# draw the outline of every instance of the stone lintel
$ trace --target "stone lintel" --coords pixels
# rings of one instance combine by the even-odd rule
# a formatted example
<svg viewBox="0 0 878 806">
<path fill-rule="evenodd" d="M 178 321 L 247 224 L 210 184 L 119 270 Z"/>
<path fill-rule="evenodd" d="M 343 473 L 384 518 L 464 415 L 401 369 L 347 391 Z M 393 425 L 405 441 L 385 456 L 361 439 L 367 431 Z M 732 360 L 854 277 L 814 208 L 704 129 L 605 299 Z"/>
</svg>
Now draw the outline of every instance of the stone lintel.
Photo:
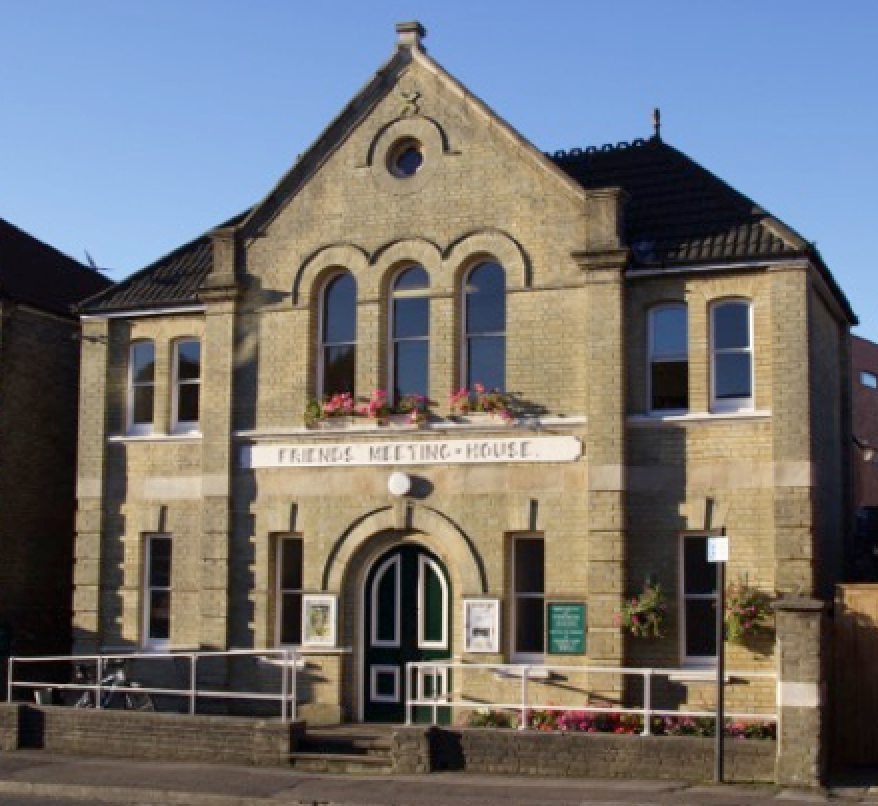
<svg viewBox="0 0 878 806">
<path fill-rule="evenodd" d="M 603 250 L 592 250 L 573 253 L 573 257 L 581 270 L 589 272 L 605 271 L 609 272 L 614 270 L 621 273 L 627 266 L 629 254 L 629 249 L 624 249 L 615 248 Z M 604 278 L 593 274 L 588 278 L 590 282 L 602 282 Z"/>
<path fill-rule="evenodd" d="M 792 595 L 785 595 L 772 604 L 773 609 L 777 611 L 792 612 L 813 612 L 817 613 L 825 610 L 828 606 L 826 602 L 822 600 L 806 596 Z"/>
</svg>

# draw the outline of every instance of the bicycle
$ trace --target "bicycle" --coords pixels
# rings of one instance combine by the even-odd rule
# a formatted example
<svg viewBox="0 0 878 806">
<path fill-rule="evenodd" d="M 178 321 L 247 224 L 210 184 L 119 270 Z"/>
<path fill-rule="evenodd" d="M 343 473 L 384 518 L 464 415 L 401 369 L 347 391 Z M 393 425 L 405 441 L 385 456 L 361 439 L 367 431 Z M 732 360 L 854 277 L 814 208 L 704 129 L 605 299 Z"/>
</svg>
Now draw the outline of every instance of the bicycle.
<svg viewBox="0 0 878 806">
<path fill-rule="evenodd" d="M 139 684 L 128 679 L 126 671 L 127 662 L 123 659 L 101 661 L 103 675 L 100 679 L 100 707 L 104 709 L 121 708 L 125 710 L 155 711 L 155 705 L 149 693 L 139 690 Z M 82 685 L 95 686 L 94 666 L 88 664 L 76 664 L 74 671 L 74 682 Z M 74 704 L 73 708 L 95 708 L 96 689 L 86 688 Z"/>
</svg>

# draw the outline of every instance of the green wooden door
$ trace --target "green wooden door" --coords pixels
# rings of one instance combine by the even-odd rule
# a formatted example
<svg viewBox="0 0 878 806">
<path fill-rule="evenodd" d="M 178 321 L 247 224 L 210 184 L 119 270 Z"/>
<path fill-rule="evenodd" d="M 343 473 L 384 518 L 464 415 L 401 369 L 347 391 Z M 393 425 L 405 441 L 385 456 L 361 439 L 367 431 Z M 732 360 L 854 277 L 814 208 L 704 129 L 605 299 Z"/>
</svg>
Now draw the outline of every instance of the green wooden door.
<svg viewBox="0 0 878 806">
<path fill-rule="evenodd" d="M 438 559 L 424 548 L 411 544 L 392 549 L 377 560 L 368 574 L 364 594 L 364 719 L 368 722 L 388 722 L 401 723 L 405 721 L 406 663 L 450 658 L 451 624 L 451 591 L 446 571 Z M 447 690 L 447 678 L 421 674 L 409 680 L 409 691 L 429 698 L 437 688 L 440 694 Z M 419 721 L 432 718 L 432 709 L 418 709 L 412 716 Z M 449 708 L 441 708 L 438 717 L 445 722 Z"/>
</svg>

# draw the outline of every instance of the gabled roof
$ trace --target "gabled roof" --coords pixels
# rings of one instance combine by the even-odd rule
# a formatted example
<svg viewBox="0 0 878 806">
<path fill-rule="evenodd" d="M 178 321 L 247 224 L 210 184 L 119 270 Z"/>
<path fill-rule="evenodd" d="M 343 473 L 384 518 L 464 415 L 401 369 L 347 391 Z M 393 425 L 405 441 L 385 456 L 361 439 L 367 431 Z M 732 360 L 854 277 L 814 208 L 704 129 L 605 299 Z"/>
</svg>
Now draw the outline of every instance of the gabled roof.
<svg viewBox="0 0 878 806">
<path fill-rule="evenodd" d="M 212 269 L 213 251 L 211 238 L 209 232 L 185 244 L 114 286 L 83 301 L 77 308 L 82 313 L 99 313 L 154 308 L 171 308 L 198 303 L 197 292 Z M 249 209 L 220 225 L 216 229 L 237 225 L 250 213 Z"/>
<path fill-rule="evenodd" d="M 73 304 L 111 285 L 111 281 L 98 272 L 84 266 L 45 243 L 24 232 L 5 220 L 0 218 L 0 298 L 5 298 L 58 314 L 71 315 Z"/>
<path fill-rule="evenodd" d="M 792 257 L 807 257 L 815 263 L 851 321 L 856 322 L 856 315 L 814 246 L 778 219 L 681 152 L 657 138 L 556 153 L 550 156 L 556 164 L 587 188 L 622 187 L 630 196 L 625 209 L 625 239 L 631 250 L 634 268 L 657 269 L 705 263 L 717 264 Z"/>
</svg>

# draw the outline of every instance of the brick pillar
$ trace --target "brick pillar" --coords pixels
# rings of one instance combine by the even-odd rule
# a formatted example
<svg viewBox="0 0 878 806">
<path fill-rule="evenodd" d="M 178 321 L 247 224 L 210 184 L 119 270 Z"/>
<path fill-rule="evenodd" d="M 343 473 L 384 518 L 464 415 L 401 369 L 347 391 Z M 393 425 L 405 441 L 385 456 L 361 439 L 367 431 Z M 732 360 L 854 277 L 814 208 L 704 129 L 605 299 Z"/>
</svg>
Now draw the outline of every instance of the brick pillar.
<svg viewBox="0 0 878 806">
<path fill-rule="evenodd" d="M 107 426 L 109 331 L 108 320 L 101 319 L 84 322 L 82 327 L 78 438 L 76 531 L 74 548 L 73 653 L 89 653 L 98 650 L 101 640 L 100 611 L 100 569 L 103 555 L 102 540 L 104 517 L 104 486 Z"/>
<path fill-rule="evenodd" d="M 627 263 L 628 252 L 620 247 L 621 191 L 610 189 L 590 193 L 587 202 L 589 251 L 576 255 L 587 285 L 586 320 L 586 392 L 588 427 L 585 452 L 588 465 L 588 534 L 587 538 L 588 658 L 590 663 L 615 666 L 623 665 L 624 645 L 620 629 L 614 625 L 614 614 L 621 605 L 625 582 L 626 526 L 625 477 L 626 453 L 625 426 L 625 395 L 626 385 L 624 269 Z M 593 681 L 609 696 L 621 696 L 624 680 L 613 682 L 604 675 Z"/>
<path fill-rule="evenodd" d="M 771 396 L 773 456 L 777 475 L 801 480 L 796 484 L 789 483 L 774 488 L 774 514 L 776 589 L 781 592 L 814 595 L 816 591 L 816 539 L 812 496 L 813 470 L 812 464 L 808 326 L 808 278 L 804 265 L 791 265 L 771 269 L 771 338 L 755 338 L 757 351 L 761 343 L 770 343 L 772 376 Z"/>
<path fill-rule="evenodd" d="M 825 611 L 826 605 L 822 600 L 789 596 L 775 602 L 778 682 L 777 689 L 779 722 L 778 729 L 776 782 L 784 786 L 816 787 L 820 785 L 826 766 L 826 745 L 828 734 L 824 684 L 828 653 Z"/>
<path fill-rule="evenodd" d="M 203 353 L 203 373 L 201 394 L 202 466 L 202 505 L 201 576 L 199 588 L 199 645 L 209 650 L 227 649 L 229 640 L 229 565 L 233 523 L 231 508 L 231 477 L 235 459 L 231 437 L 233 401 L 234 338 L 237 289 L 235 278 L 235 239 L 232 231 L 214 232 L 214 267 L 199 295 L 206 305 Z"/>
</svg>

